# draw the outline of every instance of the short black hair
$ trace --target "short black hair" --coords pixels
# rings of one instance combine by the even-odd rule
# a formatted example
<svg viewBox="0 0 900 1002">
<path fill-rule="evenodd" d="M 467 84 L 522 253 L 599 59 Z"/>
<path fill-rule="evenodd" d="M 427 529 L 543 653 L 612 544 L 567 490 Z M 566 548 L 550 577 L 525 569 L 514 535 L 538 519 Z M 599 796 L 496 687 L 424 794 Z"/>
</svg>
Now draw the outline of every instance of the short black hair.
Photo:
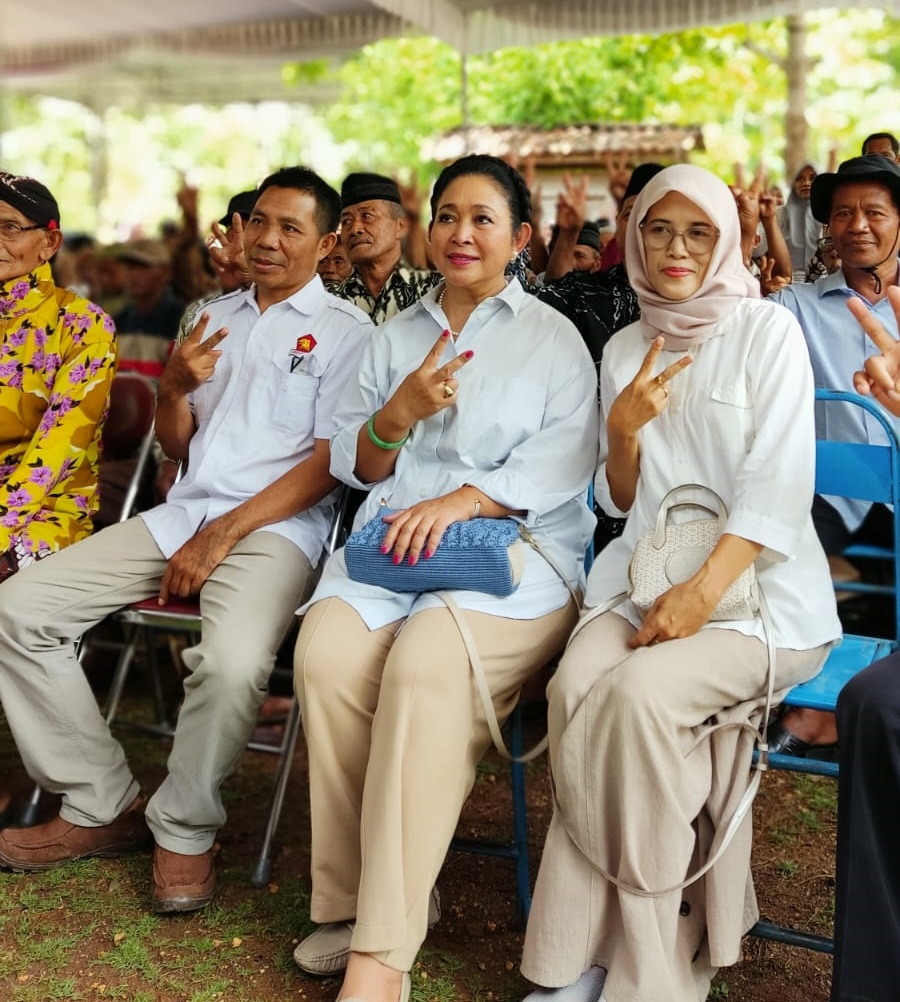
<svg viewBox="0 0 900 1002">
<path fill-rule="evenodd" d="M 503 192 L 509 207 L 513 225 L 513 231 L 517 232 L 524 223 L 531 223 L 531 195 L 520 173 L 500 158 L 484 154 L 472 154 L 463 157 L 446 167 L 441 173 L 435 183 L 430 202 L 433 219 L 444 192 L 451 182 L 460 177 L 476 175 L 487 177 Z"/>
<path fill-rule="evenodd" d="M 900 153 L 900 141 L 892 134 L 888 132 L 878 132 L 870 135 L 863 141 L 861 151 L 863 155 L 866 155 L 866 148 L 870 141 L 884 139 L 889 141 L 895 157 Z"/>
<path fill-rule="evenodd" d="M 339 193 L 315 172 L 304 166 L 293 166 L 282 168 L 266 177 L 257 188 L 260 196 L 267 188 L 274 187 L 291 188 L 310 194 L 316 203 L 315 219 L 320 237 L 335 232 L 339 226 L 341 203 Z"/>
</svg>

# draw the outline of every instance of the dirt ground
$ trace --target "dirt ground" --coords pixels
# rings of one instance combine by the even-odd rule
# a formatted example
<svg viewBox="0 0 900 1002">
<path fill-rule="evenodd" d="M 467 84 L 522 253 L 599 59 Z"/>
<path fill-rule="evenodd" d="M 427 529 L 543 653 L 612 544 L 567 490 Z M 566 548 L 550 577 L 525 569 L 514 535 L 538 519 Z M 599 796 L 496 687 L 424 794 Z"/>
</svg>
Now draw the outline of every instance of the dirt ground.
<svg viewBox="0 0 900 1002">
<path fill-rule="evenodd" d="M 162 921 L 166 941 L 159 958 L 187 949 L 191 940 L 216 943 L 215 920 L 256 909 L 240 950 L 256 952 L 231 974 L 231 984 L 242 988 L 220 993 L 165 987 L 153 979 L 146 964 L 120 970 L 113 991 L 109 977 L 97 973 L 97 963 L 106 962 L 110 942 L 140 920 L 147 899 L 146 870 L 150 861 L 100 861 L 68 867 L 69 882 L 79 881 L 79 867 L 92 866 L 87 880 L 110 879 L 111 897 L 100 899 L 109 913 L 93 935 L 69 947 L 54 983 L 75 987 L 39 990 L 43 961 L 16 962 L 24 947 L 16 932 L 23 896 L 15 897 L 32 875 L 4 875 L 0 880 L 0 996 L 13 1002 L 61 998 L 121 998 L 136 1002 L 189 1002 L 210 998 L 268 1000 L 293 998 L 311 1002 L 332 1002 L 340 982 L 306 978 L 291 967 L 289 950 L 308 929 L 308 797 L 305 748 L 301 738 L 292 772 L 269 889 L 252 889 L 248 880 L 259 844 L 275 765 L 274 756 L 248 752 L 226 789 L 229 819 L 219 841 L 220 892 L 215 919 L 201 914 Z M 519 1000 L 530 988 L 517 972 L 523 933 L 516 916 L 513 867 L 508 861 L 451 851 L 439 879 L 443 916 L 429 936 L 415 971 L 413 1002 L 461 1000 Z M 762 916 L 829 935 L 833 907 L 834 788 L 828 781 L 799 781 L 785 774 L 769 774 L 755 806 L 756 830 L 754 869 Z M 743 962 L 721 973 L 709 998 L 761 1002 L 824 1002 L 828 997 L 830 957 L 747 937 Z M 482 767 L 476 787 L 460 821 L 460 836 L 508 838 L 511 810 L 507 767 L 491 754 Z M 529 831 L 533 880 L 551 807 L 545 757 L 528 769 Z M 140 781 L 151 790 L 164 774 L 165 742 L 122 734 Z M 0 725 L 0 774 L 10 776 L 21 804 L 29 785 L 16 765 L 11 739 Z M 41 934 L 69 935 L 79 918 L 69 907 L 41 913 Z M 267 912 L 269 900 L 294 892 L 297 906 L 287 917 Z M 536 736 L 543 723 L 539 702 L 528 709 L 528 729 Z M 131 900 L 130 910 L 117 915 L 120 901 Z M 54 804 L 45 802 L 45 813 L 53 812 Z"/>
</svg>

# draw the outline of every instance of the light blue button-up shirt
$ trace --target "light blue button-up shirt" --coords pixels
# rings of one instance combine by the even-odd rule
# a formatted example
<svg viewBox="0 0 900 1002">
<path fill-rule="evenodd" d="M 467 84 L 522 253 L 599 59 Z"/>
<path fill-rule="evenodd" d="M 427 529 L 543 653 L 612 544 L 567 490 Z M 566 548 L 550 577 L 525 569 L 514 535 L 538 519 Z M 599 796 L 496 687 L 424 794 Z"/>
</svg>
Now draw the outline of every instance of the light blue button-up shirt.
<svg viewBox="0 0 900 1002">
<path fill-rule="evenodd" d="M 897 321 L 886 297 L 874 305 L 847 285 L 843 270 L 839 270 L 811 284 L 792 284 L 770 297 L 790 310 L 800 323 L 810 354 L 816 387 L 854 391 L 853 374 L 862 368 L 866 359 L 880 353 L 848 309 L 847 303 L 851 297 L 859 298 L 893 336 L 898 337 Z M 880 424 L 861 408 L 841 403 L 818 403 L 816 407 L 816 435 L 821 438 L 882 444 L 886 441 Z M 871 502 L 828 496 L 827 501 L 838 510 L 850 532 L 857 530 L 871 507 Z M 895 426 L 900 434 L 900 419 L 893 418 Z"/>
<path fill-rule="evenodd" d="M 579 334 L 568 318 L 527 294 L 514 278 L 502 292 L 481 302 L 468 318 L 455 345 L 449 339 L 442 363 L 471 348 L 475 357 L 455 374 L 460 386 L 455 404 L 415 424 L 391 474 L 378 484 L 363 484 L 354 477 L 358 431 L 421 363 L 448 323 L 434 290 L 371 334 L 363 351 L 358 380 L 347 383 L 335 420 L 338 430 L 332 439 L 331 471 L 345 482 L 370 491 L 355 520 L 354 529 L 377 515 L 381 497 L 394 509 L 401 509 L 471 484 L 498 503 L 527 513 L 522 519 L 574 587 L 583 584 L 583 555 L 595 523 L 584 498 L 596 464 L 598 427 L 595 369 Z M 524 573 L 515 593 L 502 598 L 463 589 L 453 595 L 461 608 L 514 619 L 530 619 L 545 615 L 569 602 L 569 594 L 555 572 L 533 549 L 526 547 Z M 327 563 L 311 603 L 335 595 L 350 603 L 371 630 L 442 603 L 428 593 L 397 593 L 349 579 L 341 549 Z"/>
</svg>

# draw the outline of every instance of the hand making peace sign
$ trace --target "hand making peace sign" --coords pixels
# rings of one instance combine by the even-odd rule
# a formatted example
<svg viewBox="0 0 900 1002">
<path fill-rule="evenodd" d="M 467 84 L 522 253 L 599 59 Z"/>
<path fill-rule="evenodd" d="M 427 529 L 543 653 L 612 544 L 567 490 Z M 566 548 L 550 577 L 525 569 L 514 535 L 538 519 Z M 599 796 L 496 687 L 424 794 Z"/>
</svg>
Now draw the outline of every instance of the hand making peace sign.
<svg viewBox="0 0 900 1002">
<path fill-rule="evenodd" d="M 664 337 L 658 336 L 652 343 L 635 377 L 618 395 L 610 408 L 608 424 L 616 427 L 620 434 L 629 437 L 634 436 L 641 427 L 659 415 L 668 406 L 670 390 L 668 383 L 694 360 L 687 354 L 653 376 L 653 370 L 657 359 L 665 344 Z"/>
<path fill-rule="evenodd" d="M 852 297 L 847 302 L 848 308 L 865 332 L 882 354 L 866 359 L 863 371 L 855 372 L 853 377 L 854 387 L 862 395 L 870 394 L 892 414 L 900 417 L 900 343 L 869 310 L 860 298 Z M 900 286 L 890 286 L 886 294 L 900 327 Z"/>
<path fill-rule="evenodd" d="M 407 375 L 385 407 L 402 417 L 403 423 L 409 428 L 415 423 L 456 404 L 459 383 L 454 374 L 473 357 L 474 352 L 469 350 L 442 364 L 441 360 L 450 339 L 450 332 L 445 329 L 428 352 L 420 366 Z"/>
<path fill-rule="evenodd" d="M 160 381 L 160 393 L 172 397 L 187 395 L 212 376 L 217 362 L 222 353 L 217 347 L 228 334 L 227 328 L 221 328 L 204 340 L 203 338 L 209 323 L 209 314 L 204 312 L 191 333 L 176 349 L 169 360 Z"/>
</svg>

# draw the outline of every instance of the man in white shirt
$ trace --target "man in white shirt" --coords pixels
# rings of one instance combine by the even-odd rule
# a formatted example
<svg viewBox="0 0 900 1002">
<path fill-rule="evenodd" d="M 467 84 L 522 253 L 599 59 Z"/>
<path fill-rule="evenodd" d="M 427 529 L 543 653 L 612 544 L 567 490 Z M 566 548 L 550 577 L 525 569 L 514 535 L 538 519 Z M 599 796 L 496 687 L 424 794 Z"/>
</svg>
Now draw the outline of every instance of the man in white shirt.
<svg viewBox="0 0 900 1002">
<path fill-rule="evenodd" d="M 219 788 L 250 736 L 277 650 L 297 608 L 310 591 L 331 518 L 337 481 L 328 473 L 335 401 L 348 378 L 355 378 L 359 355 L 372 324 L 360 310 L 326 292 L 315 270 L 334 245 L 340 205 L 339 194 L 306 167 L 282 169 L 265 180 L 245 231 L 245 251 L 254 286 L 208 303 L 196 328 L 173 355 L 158 388 L 157 433 L 167 456 L 187 462 L 187 472 L 162 505 L 93 536 L 4 583 L 0 597 L 0 700 L 27 771 L 43 788 L 63 796 L 59 817 L 30 829 L 0 831 L 0 865 L 16 870 L 42 870 L 76 858 L 118 855 L 154 842 L 152 898 L 155 911 L 184 912 L 205 906 L 214 893 L 213 841 L 225 818 Z M 141 794 L 120 747 L 106 726 L 75 655 L 76 641 L 87 629 L 122 606 L 159 594 L 160 601 L 199 594 L 203 639 L 183 654 L 189 672 L 165 780 L 149 801 Z"/>
</svg>

